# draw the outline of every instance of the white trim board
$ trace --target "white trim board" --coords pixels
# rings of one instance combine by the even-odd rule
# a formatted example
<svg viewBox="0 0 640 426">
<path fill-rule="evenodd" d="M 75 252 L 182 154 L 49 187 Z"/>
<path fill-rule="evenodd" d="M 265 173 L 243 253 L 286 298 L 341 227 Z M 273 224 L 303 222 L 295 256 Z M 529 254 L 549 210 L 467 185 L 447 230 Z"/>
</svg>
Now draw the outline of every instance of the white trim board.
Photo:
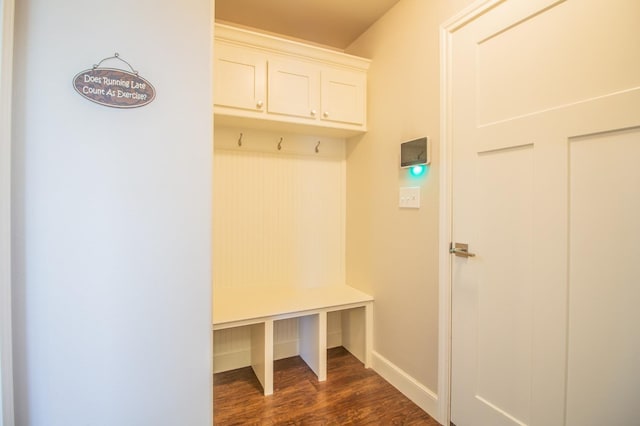
<svg viewBox="0 0 640 426">
<path fill-rule="evenodd" d="M 374 350 L 372 353 L 372 366 L 375 371 L 403 394 L 435 419 L 439 409 L 439 400 L 438 395 L 428 388 L 420 383 L 407 373 Z"/>
<path fill-rule="evenodd" d="M 0 426 L 14 426 L 13 368 L 12 357 L 11 260 L 11 126 L 12 77 L 13 55 L 14 20 L 15 0 L 0 0 L 0 325 Z"/>
<path fill-rule="evenodd" d="M 440 423 L 446 425 L 450 424 L 451 390 L 451 275 L 451 260 L 448 252 L 449 244 L 452 240 L 452 179 L 451 175 L 452 165 L 451 147 L 452 141 L 451 136 L 452 114 L 451 109 L 452 101 L 451 78 L 451 51 L 452 37 L 455 32 L 487 11 L 506 0 L 478 0 L 471 5 L 442 24 L 440 28 L 440 73 L 441 77 L 440 86 L 440 170 L 439 229 L 439 251 L 441 255 L 439 259 L 439 331 L 438 344 L 439 348 L 438 387 L 437 416 L 434 416 Z"/>
</svg>

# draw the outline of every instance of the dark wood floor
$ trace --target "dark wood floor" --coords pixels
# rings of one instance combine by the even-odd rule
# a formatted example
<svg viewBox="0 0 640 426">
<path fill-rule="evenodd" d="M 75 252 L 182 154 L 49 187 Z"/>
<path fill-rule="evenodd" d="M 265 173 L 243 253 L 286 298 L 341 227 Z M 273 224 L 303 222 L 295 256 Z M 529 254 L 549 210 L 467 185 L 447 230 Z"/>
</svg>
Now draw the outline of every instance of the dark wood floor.
<svg viewBox="0 0 640 426">
<path fill-rule="evenodd" d="M 329 349 L 326 382 L 318 382 L 316 376 L 298 356 L 276 361 L 274 367 L 274 394 L 266 397 L 262 395 L 262 390 L 250 367 L 214 374 L 214 422 L 215 426 L 238 425 L 422 425 L 437 426 L 437 422 L 384 380 L 371 369 L 365 369 L 359 361 L 343 348 Z"/>
</svg>

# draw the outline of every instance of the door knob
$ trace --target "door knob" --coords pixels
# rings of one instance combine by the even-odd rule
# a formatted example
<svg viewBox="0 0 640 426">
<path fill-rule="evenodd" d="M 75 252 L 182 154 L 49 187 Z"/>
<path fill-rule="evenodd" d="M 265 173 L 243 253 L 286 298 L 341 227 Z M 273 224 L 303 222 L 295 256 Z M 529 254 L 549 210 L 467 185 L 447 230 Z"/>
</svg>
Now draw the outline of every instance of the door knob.
<svg viewBox="0 0 640 426">
<path fill-rule="evenodd" d="M 458 257 L 462 257 L 466 258 L 470 257 L 474 257 L 477 255 L 474 253 L 472 253 L 468 251 L 468 244 L 462 243 L 451 243 L 450 245 L 449 252 L 454 255 Z"/>
</svg>

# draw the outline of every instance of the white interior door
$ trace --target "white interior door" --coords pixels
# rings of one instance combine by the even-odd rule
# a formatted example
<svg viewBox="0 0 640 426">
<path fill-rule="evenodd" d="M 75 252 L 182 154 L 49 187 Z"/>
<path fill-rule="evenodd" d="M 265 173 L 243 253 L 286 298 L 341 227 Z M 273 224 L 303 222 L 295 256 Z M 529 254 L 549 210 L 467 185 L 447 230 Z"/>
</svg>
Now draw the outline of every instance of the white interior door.
<svg viewBox="0 0 640 426">
<path fill-rule="evenodd" d="M 640 393 L 640 374 L 637 366 L 640 355 L 640 263 L 633 258 L 640 235 L 640 96 L 640 2 L 636 0 L 510 0 L 501 2 L 453 31 L 451 42 L 451 80 L 452 230 L 454 242 L 467 243 L 475 257 L 452 257 L 452 336 L 451 419 L 457 426 L 541 425 L 631 425 L 640 422 L 640 405 L 634 401 Z"/>
</svg>

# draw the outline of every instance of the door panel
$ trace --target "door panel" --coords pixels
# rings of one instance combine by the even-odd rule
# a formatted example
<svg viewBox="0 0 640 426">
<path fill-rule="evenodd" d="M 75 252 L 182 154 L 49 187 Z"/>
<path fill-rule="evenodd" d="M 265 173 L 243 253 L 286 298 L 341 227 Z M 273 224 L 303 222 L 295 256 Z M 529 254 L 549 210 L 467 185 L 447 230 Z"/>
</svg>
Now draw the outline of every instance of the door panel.
<svg viewBox="0 0 640 426">
<path fill-rule="evenodd" d="M 640 299 L 640 263 L 636 258 L 638 239 L 640 235 L 640 169 L 637 164 L 640 153 L 640 127 L 571 139 L 570 144 L 570 221 L 569 328 L 567 422 L 574 425 L 593 424 L 628 425 L 630 419 L 640 420 L 640 407 L 637 403 L 637 397 L 640 393 L 640 376 L 637 371 L 637 364 L 640 359 L 640 311 L 637 306 Z"/>
<path fill-rule="evenodd" d="M 628 55 L 640 51 L 640 40 L 637 29 L 640 18 L 640 2 L 632 0 L 616 1 L 614 6 L 609 2 L 588 0 L 578 7 L 575 0 L 559 1 L 532 2 L 539 6 L 535 9 L 521 10 L 522 6 L 515 3 L 504 5 L 517 21 L 513 24 L 509 18 L 505 24 L 489 27 L 478 34 L 477 49 L 478 106 L 477 110 L 479 123 L 490 123 L 573 103 L 633 87 L 640 72 L 640 64 L 629 60 Z M 613 26 L 616 30 L 615 43 L 610 36 Z M 611 69 L 616 69 L 616 78 L 610 78 Z"/>
<path fill-rule="evenodd" d="M 511 417 L 525 424 L 529 422 L 531 379 L 532 306 L 531 297 L 533 280 L 531 263 L 533 234 L 533 145 L 477 154 L 479 199 L 477 206 L 477 238 L 476 250 L 483 255 L 477 271 L 478 298 L 477 369 L 476 398 L 483 403 L 495 406 Z M 499 382 L 495 377 L 504 377 Z"/>
<path fill-rule="evenodd" d="M 631 162 L 639 157 L 640 99 L 640 3 L 634 0 L 598 1 L 507 0 L 454 31 L 452 38 L 451 72 L 452 156 L 452 233 L 455 242 L 467 243 L 477 257 L 452 259 L 452 421 L 457 425 L 567 425 L 633 424 L 640 416 L 633 403 L 618 394 L 638 395 L 640 384 L 633 359 L 639 360 L 640 316 L 628 300 L 638 301 L 639 268 L 620 253 L 631 253 L 640 234 L 635 213 L 640 210 L 640 176 Z"/>
</svg>

